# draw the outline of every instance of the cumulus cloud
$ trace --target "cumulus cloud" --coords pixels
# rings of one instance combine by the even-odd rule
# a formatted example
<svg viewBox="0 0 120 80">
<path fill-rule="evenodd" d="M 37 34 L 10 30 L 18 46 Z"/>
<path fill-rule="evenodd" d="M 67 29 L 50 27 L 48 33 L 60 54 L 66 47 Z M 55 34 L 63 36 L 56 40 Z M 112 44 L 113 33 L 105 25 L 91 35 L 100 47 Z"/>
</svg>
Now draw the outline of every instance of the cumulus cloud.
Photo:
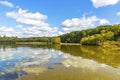
<svg viewBox="0 0 120 80">
<path fill-rule="evenodd" d="M 11 27 L 7 27 L 4 26 L 0 27 L 0 35 L 3 36 L 5 35 L 10 37 L 13 36 L 19 36 L 20 34 L 20 32 L 15 32 L 15 30 Z"/>
<path fill-rule="evenodd" d="M 117 12 L 117 15 L 120 16 L 120 12 Z"/>
<path fill-rule="evenodd" d="M 103 7 L 104 6 L 113 5 L 117 4 L 120 0 L 91 0 L 95 8 Z"/>
<path fill-rule="evenodd" d="M 95 16 L 88 18 L 84 17 L 80 18 L 74 18 L 70 20 L 69 19 L 65 20 L 62 24 L 62 26 L 70 28 L 73 27 L 75 27 L 84 26 L 82 27 L 91 26 L 89 25 L 93 26 L 93 22 L 97 21 L 98 19 L 97 20 L 96 16 Z"/>
<path fill-rule="evenodd" d="M 24 37 L 44 37 L 42 36 L 46 37 L 51 36 L 55 36 L 58 30 L 58 28 L 56 27 L 43 26 L 43 27 L 34 26 L 30 27 L 23 27 L 23 25 L 17 25 L 16 28 L 19 28 L 17 29 L 21 30 L 23 38 Z"/>
<path fill-rule="evenodd" d="M 45 37 L 50 36 L 51 36 L 57 32 L 58 31 L 57 27 L 54 27 L 52 28 L 48 26 L 44 27 L 40 27 L 32 26 L 34 27 L 22 28 L 23 32 L 23 34 L 25 37 L 29 37 L 34 36 L 32 37 L 43 36 L 47 36 Z"/>
<path fill-rule="evenodd" d="M 22 31 L 22 35 L 25 37 L 29 37 L 34 36 L 34 37 L 43 36 L 49 36 L 53 35 L 57 32 L 58 28 L 56 27 L 51 27 L 48 23 L 44 22 L 47 20 L 47 15 L 42 14 L 38 12 L 33 13 L 29 12 L 27 11 L 29 10 L 24 10 L 20 8 L 19 7 L 18 11 L 15 11 L 7 12 L 6 15 L 7 16 L 14 19 L 18 22 L 22 24 L 15 27 L 18 28 Z M 30 27 L 28 27 L 23 26 L 24 24 L 28 26 Z"/>
<path fill-rule="evenodd" d="M 81 18 L 74 18 L 70 20 L 71 19 L 68 19 L 62 22 L 61 24 L 63 27 L 63 31 L 65 32 L 69 32 L 73 31 L 86 29 L 95 27 L 97 24 L 100 25 L 109 24 L 110 22 L 108 20 L 104 19 L 97 18 L 96 16 L 89 17 L 85 17 L 85 16 Z"/>
<path fill-rule="evenodd" d="M 23 25 L 17 25 L 16 28 L 22 29 L 23 27 Z"/>
<path fill-rule="evenodd" d="M 12 3 L 5 0 L 4 1 L 0 1 L 0 4 L 4 5 L 8 7 L 12 7 L 11 8 L 15 6 L 12 4 Z"/>
<path fill-rule="evenodd" d="M 14 19 L 18 22 L 30 25 L 35 26 L 47 26 L 50 24 L 48 24 L 43 21 L 47 19 L 47 16 L 42 14 L 38 12 L 34 13 L 31 13 L 26 10 L 24 10 L 20 8 L 19 9 L 18 11 L 13 11 L 5 13 L 7 14 L 5 15 Z"/>
<path fill-rule="evenodd" d="M 13 32 L 15 30 L 12 28 L 8 28 L 4 26 L 2 27 L 0 27 L 0 32 Z"/>
<path fill-rule="evenodd" d="M 99 22 L 100 25 L 109 24 L 111 23 L 107 20 L 105 19 L 100 19 Z"/>
</svg>

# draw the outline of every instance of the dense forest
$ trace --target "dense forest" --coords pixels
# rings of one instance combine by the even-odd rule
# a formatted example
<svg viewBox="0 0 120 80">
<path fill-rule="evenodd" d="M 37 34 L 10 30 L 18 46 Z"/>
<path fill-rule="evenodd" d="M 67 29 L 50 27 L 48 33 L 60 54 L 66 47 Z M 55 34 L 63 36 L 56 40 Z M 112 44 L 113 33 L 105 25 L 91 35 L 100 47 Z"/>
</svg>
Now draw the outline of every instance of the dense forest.
<svg viewBox="0 0 120 80">
<path fill-rule="evenodd" d="M 96 28 L 84 30 L 71 32 L 72 33 L 65 34 L 60 36 L 61 38 L 61 42 L 64 43 L 80 43 L 86 45 L 99 45 L 104 42 L 109 41 L 120 41 L 120 24 L 116 24 L 114 25 L 104 25 L 96 27 Z"/>
<path fill-rule="evenodd" d="M 80 43 L 84 45 L 102 45 L 100 44 L 108 41 L 120 41 L 120 24 L 116 24 L 114 25 L 104 25 L 96 27 L 96 28 L 84 30 L 78 31 L 76 31 L 69 33 L 54 37 L 34 37 L 24 38 L 12 37 L 8 37 L 6 36 L 0 37 L 0 43 L 4 43 L 8 42 L 9 43 L 24 42 L 37 42 L 52 43 Z"/>
</svg>

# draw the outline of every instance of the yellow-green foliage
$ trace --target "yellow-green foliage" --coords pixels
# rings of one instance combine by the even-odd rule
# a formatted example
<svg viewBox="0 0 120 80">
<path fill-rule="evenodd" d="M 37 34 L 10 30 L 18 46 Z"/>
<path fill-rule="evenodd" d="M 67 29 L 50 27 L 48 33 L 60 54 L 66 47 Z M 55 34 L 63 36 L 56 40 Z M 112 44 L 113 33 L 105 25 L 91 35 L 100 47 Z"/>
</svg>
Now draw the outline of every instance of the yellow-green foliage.
<svg viewBox="0 0 120 80">
<path fill-rule="evenodd" d="M 66 43 L 79 43 L 80 41 L 84 41 L 88 40 L 88 41 L 84 43 L 88 43 L 92 41 L 92 43 L 94 39 L 95 41 L 94 40 L 95 44 L 97 39 L 99 42 L 108 40 L 109 41 L 113 40 L 114 41 L 120 40 L 119 36 L 120 38 L 120 24 L 115 24 L 117 25 L 102 25 L 95 28 L 85 30 L 77 31 L 76 31 L 62 35 L 61 36 L 61 42 Z"/>
<path fill-rule="evenodd" d="M 60 44 L 61 42 L 61 41 L 60 37 L 53 37 L 53 39 L 52 39 L 54 44 Z"/>
<path fill-rule="evenodd" d="M 95 34 L 90 36 L 84 37 L 80 40 L 81 45 L 82 44 L 93 45 L 101 45 L 101 43 L 106 41 L 109 40 L 113 40 L 114 36 L 114 33 L 111 31 L 106 32 L 102 30 L 100 34 Z"/>
</svg>

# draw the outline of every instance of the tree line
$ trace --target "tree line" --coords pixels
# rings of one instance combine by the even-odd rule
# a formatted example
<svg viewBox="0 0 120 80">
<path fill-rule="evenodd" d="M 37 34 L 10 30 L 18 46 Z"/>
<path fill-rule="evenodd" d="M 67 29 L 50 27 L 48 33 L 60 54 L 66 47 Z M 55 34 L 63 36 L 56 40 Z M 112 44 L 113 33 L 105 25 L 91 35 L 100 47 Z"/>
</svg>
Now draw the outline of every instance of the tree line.
<svg viewBox="0 0 120 80">
<path fill-rule="evenodd" d="M 79 31 L 76 31 L 66 34 L 60 36 L 61 38 L 61 42 L 64 43 L 79 43 L 87 45 L 99 45 L 103 42 L 110 41 L 120 41 L 120 24 L 117 24 L 113 25 L 102 25 L 92 29 L 83 30 Z"/>
<path fill-rule="evenodd" d="M 10 43 L 23 42 L 23 43 L 26 42 L 38 42 L 51 43 L 60 43 L 61 42 L 60 37 L 56 36 L 57 37 L 31 37 L 25 38 L 11 37 L 3 36 L 2 38 L 0 35 L 0 43 Z"/>
</svg>

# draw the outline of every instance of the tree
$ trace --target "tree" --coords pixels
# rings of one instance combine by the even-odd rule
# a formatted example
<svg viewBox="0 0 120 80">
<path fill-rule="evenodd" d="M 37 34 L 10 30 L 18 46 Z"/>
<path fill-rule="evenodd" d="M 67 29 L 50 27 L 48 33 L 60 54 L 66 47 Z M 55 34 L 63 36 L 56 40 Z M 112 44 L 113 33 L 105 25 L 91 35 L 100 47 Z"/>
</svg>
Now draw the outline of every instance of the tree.
<svg viewBox="0 0 120 80">
<path fill-rule="evenodd" d="M 104 38 L 107 40 L 112 40 L 114 37 L 114 33 L 111 31 L 109 31 L 105 33 Z"/>
<path fill-rule="evenodd" d="M 60 44 L 61 42 L 61 38 L 59 37 L 53 37 L 52 40 L 54 44 Z"/>
</svg>

